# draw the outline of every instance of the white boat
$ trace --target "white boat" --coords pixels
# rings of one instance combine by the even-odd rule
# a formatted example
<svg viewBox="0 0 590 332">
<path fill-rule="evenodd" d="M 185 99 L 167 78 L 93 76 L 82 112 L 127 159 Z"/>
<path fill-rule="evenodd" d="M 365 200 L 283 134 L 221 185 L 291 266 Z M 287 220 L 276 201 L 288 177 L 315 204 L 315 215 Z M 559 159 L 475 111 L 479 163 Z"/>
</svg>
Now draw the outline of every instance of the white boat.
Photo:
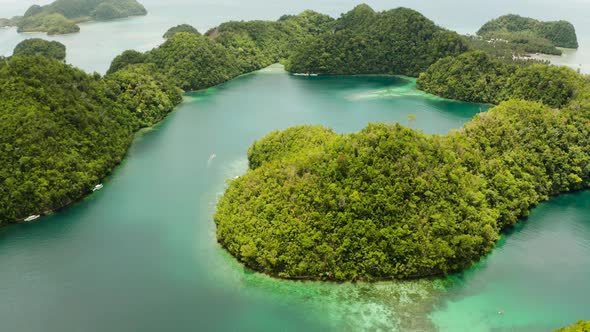
<svg viewBox="0 0 590 332">
<path fill-rule="evenodd" d="M 295 73 L 294 76 L 310 76 L 310 74 L 308 73 Z"/>
<path fill-rule="evenodd" d="M 41 215 L 32 215 L 23 220 L 26 222 L 34 221 L 35 220 L 41 217 L 39 216 Z"/>
<path fill-rule="evenodd" d="M 319 74 L 309 74 L 309 76 L 315 77 L 319 76 Z"/>
<path fill-rule="evenodd" d="M 97 185 L 96 185 L 92 191 L 94 192 L 99 190 L 103 188 L 103 184 L 99 184 Z"/>
</svg>

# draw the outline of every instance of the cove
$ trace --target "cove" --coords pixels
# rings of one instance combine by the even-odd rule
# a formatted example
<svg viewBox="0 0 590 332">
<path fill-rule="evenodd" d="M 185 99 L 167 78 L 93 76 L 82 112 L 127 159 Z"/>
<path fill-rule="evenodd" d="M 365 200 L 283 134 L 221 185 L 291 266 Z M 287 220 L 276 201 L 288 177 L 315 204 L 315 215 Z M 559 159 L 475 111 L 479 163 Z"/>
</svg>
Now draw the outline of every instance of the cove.
<svg viewBox="0 0 590 332">
<path fill-rule="evenodd" d="M 521 224 L 498 245 L 498 249 L 471 270 L 444 280 L 367 284 L 332 284 L 279 281 L 246 270 L 216 244 L 212 217 L 218 197 L 225 189 L 225 180 L 242 174 L 247 168 L 246 152 L 251 143 L 271 131 L 299 124 L 322 124 L 344 133 L 361 129 L 370 121 L 397 122 L 432 133 L 444 134 L 488 107 L 440 99 L 415 90 L 412 79 L 393 77 L 332 77 L 305 78 L 289 76 L 279 67 L 272 67 L 204 91 L 188 94 L 184 103 L 161 124 L 139 135 L 124 162 L 105 183 L 105 188 L 71 208 L 33 224 L 19 225 L 0 229 L 0 318 L 6 331 L 132 331 L 256 330 L 261 331 L 389 330 L 456 331 L 465 328 L 535 331 L 561 326 L 590 313 L 582 305 L 590 293 L 583 277 L 589 273 L 590 225 L 584 214 L 590 210 L 587 193 L 564 196 L 536 208 L 527 222 Z M 497 310 L 506 310 L 506 314 L 498 318 Z M 549 316 L 548 308 L 559 308 Z M 416 116 L 416 121 L 409 121 L 409 114 Z"/>
</svg>

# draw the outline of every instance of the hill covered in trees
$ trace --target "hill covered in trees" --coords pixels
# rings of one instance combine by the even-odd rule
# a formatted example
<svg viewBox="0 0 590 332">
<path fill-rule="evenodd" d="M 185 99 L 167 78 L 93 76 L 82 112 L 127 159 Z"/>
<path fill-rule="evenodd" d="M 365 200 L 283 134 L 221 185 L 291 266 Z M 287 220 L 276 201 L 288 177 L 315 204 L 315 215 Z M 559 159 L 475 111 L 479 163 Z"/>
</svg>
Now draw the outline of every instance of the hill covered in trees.
<svg viewBox="0 0 590 332">
<path fill-rule="evenodd" d="M 363 5 L 327 24 L 330 30 L 311 37 L 292 52 L 286 66 L 290 71 L 332 74 L 422 72 L 418 80 L 418 87 L 431 93 L 460 100 L 500 104 L 488 112 L 478 115 L 461 129 L 444 136 L 428 135 L 397 125 L 371 124 L 359 133 L 340 135 L 322 127 L 302 126 L 272 133 L 254 144 L 248 152 L 250 168 L 246 175 L 232 181 L 219 203 L 215 219 L 219 243 L 248 267 L 280 278 L 332 280 L 373 280 L 414 278 L 442 275 L 468 267 L 492 249 L 502 230 L 526 216 L 530 208 L 553 195 L 587 187 L 590 183 L 590 143 L 588 125 L 590 118 L 590 81 L 570 69 L 500 58 L 482 51 L 469 51 L 464 40 L 435 26 L 425 38 L 442 34 L 444 42 L 436 55 L 409 58 L 422 46 L 412 27 L 423 23 L 427 30 L 431 23 L 413 11 L 402 9 L 378 13 Z M 407 41 L 406 47 L 397 49 L 396 42 L 376 44 L 367 33 L 373 26 L 391 24 L 390 35 L 402 34 L 395 41 Z M 382 58 L 372 57 L 373 49 L 387 46 L 375 55 L 390 54 Z"/>
<path fill-rule="evenodd" d="M 32 51 L 16 49 L 13 57 L 0 61 L 0 116 L 0 215 L 0 225 L 61 208 L 77 200 L 87 193 L 121 161 L 137 129 L 152 125 L 160 120 L 181 101 L 181 91 L 147 65 L 134 65 L 102 78 L 98 74 L 89 75 L 60 61 L 43 47 L 39 50 L 36 40 L 22 44 L 32 46 Z"/>
<path fill-rule="evenodd" d="M 190 25 L 186 24 L 183 24 L 176 26 L 169 29 L 163 36 L 163 38 L 167 39 L 173 36 L 178 33 L 183 32 L 191 33 L 195 34 L 200 35 L 199 31 L 197 29 Z"/>
<path fill-rule="evenodd" d="M 311 11 L 273 21 L 228 22 L 202 35 L 192 32 L 176 32 L 160 46 L 148 52 L 126 51 L 114 60 L 106 76 L 88 75 L 46 55 L 16 55 L 0 64 L 0 84 L 11 88 L 0 91 L 3 141 L 0 168 L 2 199 L 0 203 L 0 220 L 6 222 L 62 207 L 83 196 L 122 159 L 136 129 L 159 122 L 181 100 L 180 89 L 191 90 L 206 88 L 285 59 L 289 65 L 318 58 L 309 45 L 318 44 L 358 57 L 343 45 L 357 46 L 362 58 L 339 57 L 340 64 L 350 64 L 354 70 L 414 74 L 427 70 L 418 80 L 423 89 L 460 99 L 504 103 L 474 119 L 461 130 L 445 136 L 432 136 L 396 125 L 373 124 L 357 134 L 339 135 L 320 127 L 298 127 L 274 133 L 257 143 L 249 150 L 250 172 L 233 182 L 220 202 L 215 218 L 220 243 L 249 267 L 278 277 L 338 280 L 368 280 L 423 277 L 448 273 L 469 266 L 492 248 L 501 230 L 525 216 L 531 206 L 560 192 L 585 188 L 590 178 L 589 124 L 590 96 L 587 80 L 571 71 L 543 65 L 510 64 L 480 52 L 468 53 L 463 39 L 437 26 L 414 11 L 402 8 L 377 14 L 367 6 L 360 6 L 336 20 Z M 366 34 L 373 28 L 370 21 L 387 30 L 382 43 Z M 416 55 L 428 43 L 441 46 L 426 54 Z M 358 45 L 382 47 L 384 55 Z M 336 53 L 324 52 L 321 57 L 332 58 Z"/>
<path fill-rule="evenodd" d="M 527 44 L 531 46 L 530 52 L 534 52 L 554 54 L 562 54 L 555 51 L 554 47 L 575 48 L 579 47 L 574 26 L 570 22 L 562 21 L 542 22 L 534 19 L 511 14 L 502 16 L 485 23 L 479 30 L 477 34 L 488 40 L 493 39 L 499 39 L 510 42 L 515 43 Z"/>
<path fill-rule="evenodd" d="M 420 75 L 417 81 L 417 87 L 424 91 L 447 98 L 472 102 L 497 104 L 510 99 L 522 99 L 542 102 L 552 107 L 560 107 L 567 103 L 573 95 L 580 80 L 579 75 L 570 68 L 551 66 L 543 64 L 509 63 L 501 61 L 486 53 L 479 51 L 475 51 L 452 57 L 443 58 L 430 67 Z"/>
<path fill-rule="evenodd" d="M 146 15 L 148 11 L 136 0 L 57 0 L 45 6 L 33 5 L 27 10 L 22 17 L 16 17 L 9 20 L 4 18 L 1 23 L 5 26 L 17 26 L 17 32 L 46 32 L 50 35 L 71 33 L 78 32 L 80 29 L 77 23 L 93 20 L 99 21 L 103 21 L 132 16 Z"/>
<path fill-rule="evenodd" d="M 329 24 L 331 29 L 312 38 L 298 47 L 287 62 L 286 69 L 291 72 L 346 75 L 357 74 L 402 74 L 410 76 L 416 76 L 442 57 L 464 53 L 467 48 L 462 38 L 457 34 L 439 27 L 416 11 L 405 8 L 400 8 L 382 12 L 376 12 L 367 5 L 360 5 Z"/>
<path fill-rule="evenodd" d="M 0 62 L 0 85 L 8 88 L 0 90 L 1 145 L 0 176 L 0 191 L 8 194 L 0 196 L 0 224 L 20 220 L 28 216 L 58 209 L 75 201 L 90 191 L 122 158 L 134 134 L 139 128 L 153 125 L 161 120 L 182 100 L 181 89 L 190 90 L 202 89 L 224 82 L 244 73 L 264 67 L 279 60 L 288 51 L 287 44 L 295 45 L 323 28 L 321 24 L 326 21 L 326 16 L 309 11 L 296 16 L 283 17 L 280 21 L 256 23 L 238 22 L 222 27 L 211 37 L 192 32 L 176 32 L 161 46 L 149 52 L 126 51 L 114 60 L 106 76 L 89 75 L 62 62 L 65 50 L 61 44 L 34 39 L 22 42 L 15 51 L 14 56 Z M 274 41 L 280 46 L 263 52 L 262 48 Z M 260 33 L 255 28 L 259 24 L 265 26 Z"/>
<path fill-rule="evenodd" d="M 574 73 L 578 81 L 576 92 L 556 109 L 523 95 L 478 115 L 461 129 L 444 136 L 428 135 L 397 125 L 371 124 L 359 133 L 339 135 L 321 127 L 297 127 L 270 134 L 253 145 L 249 152 L 250 170 L 243 176 L 233 181 L 220 201 L 215 218 L 218 240 L 231 253 L 250 268 L 281 278 L 333 280 L 370 280 L 414 278 L 445 274 L 468 267 L 492 249 L 501 231 L 528 214 L 529 209 L 538 203 L 560 193 L 585 188 L 590 184 L 590 142 L 588 124 L 590 120 L 590 91 L 587 80 Z"/>
<path fill-rule="evenodd" d="M 56 41 L 47 41 L 43 39 L 37 38 L 30 38 L 32 39 L 27 39 L 19 43 L 15 48 L 13 54 L 14 56 L 25 55 L 33 56 L 36 55 L 41 55 L 46 57 L 53 58 L 57 59 L 61 61 L 65 61 L 66 55 L 66 46 Z"/>
<path fill-rule="evenodd" d="M 153 64 L 158 71 L 184 90 L 196 90 L 222 83 L 242 74 L 263 68 L 289 56 L 294 48 L 312 36 L 327 29 L 327 23 L 331 21 L 330 17 L 311 11 L 306 11 L 298 15 L 283 17 L 277 21 L 227 22 L 201 36 L 194 31 L 186 32 L 187 27 L 177 27 L 170 30 L 169 38 L 160 46 L 146 53 L 127 51 L 114 59 L 108 72 L 113 73 L 131 64 Z"/>
</svg>

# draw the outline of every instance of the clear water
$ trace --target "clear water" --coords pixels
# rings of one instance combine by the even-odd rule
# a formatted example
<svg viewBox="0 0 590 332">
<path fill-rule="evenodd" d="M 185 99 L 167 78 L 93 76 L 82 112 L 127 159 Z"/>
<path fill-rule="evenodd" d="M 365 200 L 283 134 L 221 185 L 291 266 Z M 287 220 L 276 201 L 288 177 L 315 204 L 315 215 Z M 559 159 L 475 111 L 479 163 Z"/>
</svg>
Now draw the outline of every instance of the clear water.
<svg viewBox="0 0 590 332">
<path fill-rule="evenodd" d="M 590 272 L 590 230 L 588 193 L 564 196 L 536 209 L 527 222 L 505 238 L 487 259 L 469 271 L 446 279 L 374 284 L 338 284 L 279 281 L 245 270 L 217 245 L 212 217 L 217 199 L 225 187 L 225 180 L 243 173 L 248 165 L 245 158 L 247 146 L 270 131 L 298 124 L 323 124 L 341 132 L 358 131 L 370 121 L 400 122 L 431 133 L 443 133 L 462 124 L 487 106 L 449 101 L 415 91 L 412 79 L 389 77 L 306 78 L 289 76 L 278 66 L 238 79 L 215 88 L 187 95 L 184 103 L 160 125 L 139 135 L 127 158 L 101 190 L 75 206 L 39 222 L 0 229 L 0 318 L 6 331 L 185 331 L 204 330 L 227 331 L 328 331 L 356 330 L 381 331 L 485 331 L 496 330 L 540 331 L 561 325 L 590 314 L 584 303 L 590 294 L 585 278 Z M 408 114 L 416 115 L 417 121 L 409 122 Z"/>
<path fill-rule="evenodd" d="M 184 103 L 160 125 L 139 134 L 125 161 L 105 183 L 105 188 L 75 206 L 36 223 L 0 228 L 0 319 L 3 331 L 310 331 L 345 330 L 392 331 L 546 331 L 590 316 L 588 276 L 590 263 L 590 192 L 562 196 L 537 207 L 528 219 L 504 237 L 492 254 L 468 271 L 445 279 L 373 284 L 333 284 L 278 281 L 243 269 L 216 244 L 212 218 L 218 196 L 224 191 L 225 179 L 241 174 L 247 167 L 245 155 L 249 145 L 272 130 L 299 124 L 324 124 L 340 132 L 357 131 L 371 121 L 398 122 L 431 133 L 444 133 L 459 126 L 486 107 L 440 99 L 415 90 L 411 79 L 378 77 L 312 78 L 291 77 L 276 67 L 243 77 L 215 88 L 187 95 Z M 335 15 L 352 7 L 355 2 L 330 0 L 290 2 L 234 1 L 145 0 L 151 15 L 108 23 L 86 23 L 81 34 L 54 37 L 68 45 L 68 61 L 88 71 L 104 72 L 113 56 L 128 48 L 147 50 L 161 42 L 161 35 L 170 26 L 188 21 L 203 31 L 227 19 L 275 18 L 284 13 L 310 8 Z M 534 6 L 527 2 L 502 0 L 495 2 L 447 0 L 416 2 L 369 1 L 378 10 L 400 5 L 416 8 L 446 27 L 469 33 L 490 18 L 510 11 L 546 19 L 564 18 L 576 23 L 582 48 L 574 53 L 573 63 L 589 64 L 590 24 L 583 0 L 537 1 Z M 0 54 L 8 54 L 24 36 L 11 29 L 0 29 Z M 20 14 L 34 1 L 0 0 L 0 17 Z M 416 115 L 417 121 L 409 121 L 409 114 Z"/>
</svg>

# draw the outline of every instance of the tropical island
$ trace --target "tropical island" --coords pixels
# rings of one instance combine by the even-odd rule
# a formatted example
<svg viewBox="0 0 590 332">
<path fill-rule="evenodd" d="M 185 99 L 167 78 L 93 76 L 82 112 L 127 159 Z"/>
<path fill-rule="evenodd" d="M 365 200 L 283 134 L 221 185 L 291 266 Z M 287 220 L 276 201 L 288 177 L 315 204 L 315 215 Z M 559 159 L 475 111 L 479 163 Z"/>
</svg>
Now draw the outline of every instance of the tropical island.
<svg viewBox="0 0 590 332">
<path fill-rule="evenodd" d="M 440 276 L 467 268 L 491 250 L 503 231 L 527 215 L 530 208 L 558 193 L 587 188 L 590 177 L 590 159 L 587 137 L 590 105 L 588 79 L 571 70 L 536 62 L 502 58 L 474 48 L 458 35 L 438 27 L 418 13 L 404 8 L 378 13 L 363 4 L 330 24 L 332 28 L 313 37 L 296 49 L 286 62 L 286 69 L 292 72 L 326 74 L 400 74 L 418 76 L 418 87 L 428 92 L 458 100 L 498 104 L 493 109 L 477 116 L 461 129 L 444 136 L 429 135 L 397 125 L 371 124 L 359 133 L 340 135 L 322 127 L 297 127 L 270 134 L 253 145 L 248 154 L 250 169 L 245 175 L 233 181 L 220 201 L 215 219 L 219 243 L 249 268 L 280 278 L 346 281 L 351 280 L 372 281 Z"/>
<path fill-rule="evenodd" d="M 571 70 L 520 59 L 509 59 L 476 47 L 460 35 L 439 27 L 419 13 L 405 8 L 376 12 L 364 4 L 336 19 L 311 11 L 273 21 L 226 22 L 202 35 L 186 26 L 174 31 L 162 45 L 148 52 L 126 51 L 114 59 L 106 76 L 89 75 L 39 51 L 16 54 L 0 62 L 0 81 L 15 88 L 0 91 L 2 138 L 1 187 L 0 220 L 5 223 L 64 207 L 85 195 L 121 161 L 136 130 L 159 123 L 181 100 L 181 91 L 207 88 L 280 61 L 293 73 L 336 74 L 400 74 L 418 77 L 418 87 L 441 97 L 499 105 L 477 116 L 462 128 L 443 136 L 429 135 L 398 125 L 372 124 L 358 133 L 341 135 L 319 126 L 296 127 L 270 134 L 253 145 L 248 154 L 250 170 L 231 184 L 220 201 L 215 219 L 219 243 L 248 267 L 280 278 L 346 281 L 406 279 L 443 275 L 468 267 L 491 250 L 504 229 L 526 216 L 531 207 L 559 193 L 587 188 L 590 178 L 590 128 L 590 91 L 587 78 Z M 34 42 L 33 49 L 54 49 Z"/>
<path fill-rule="evenodd" d="M 191 33 L 198 35 L 200 35 L 199 31 L 195 28 L 192 26 L 188 24 L 183 24 L 176 26 L 169 29 L 163 36 L 164 39 L 167 39 L 173 36 L 178 33 L 182 32 Z"/>
<path fill-rule="evenodd" d="M 16 26 L 18 32 L 46 32 L 50 35 L 65 34 L 79 32 L 80 28 L 77 23 L 92 21 L 106 21 L 125 17 L 147 15 L 147 10 L 136 0 L 57 0 L 45 6 L 35 5 L 31 6 L 22 16 L 14 17 L 10 19 L 0 19 L 0 26 Z"/>
<path fill-rule="evenodd" d="M 470 37 L 471 42 L 479 44 L 487 43 L 488 48 L 501 50 L 508 48 L 513 50 L 514 56 L 520 57 L 538 53 L 554 55 L 562 55 L 562 50 L 558 48 L 569 48 L 578 49 L 578 42 L 574 26 L 570 22 L 564 21 L 541 22 L 535 19 L 523 17 L 517 15 L 509 14 L 492 20 L 484 24 L 477 32 L 476 36 Z"/>
</svg>

